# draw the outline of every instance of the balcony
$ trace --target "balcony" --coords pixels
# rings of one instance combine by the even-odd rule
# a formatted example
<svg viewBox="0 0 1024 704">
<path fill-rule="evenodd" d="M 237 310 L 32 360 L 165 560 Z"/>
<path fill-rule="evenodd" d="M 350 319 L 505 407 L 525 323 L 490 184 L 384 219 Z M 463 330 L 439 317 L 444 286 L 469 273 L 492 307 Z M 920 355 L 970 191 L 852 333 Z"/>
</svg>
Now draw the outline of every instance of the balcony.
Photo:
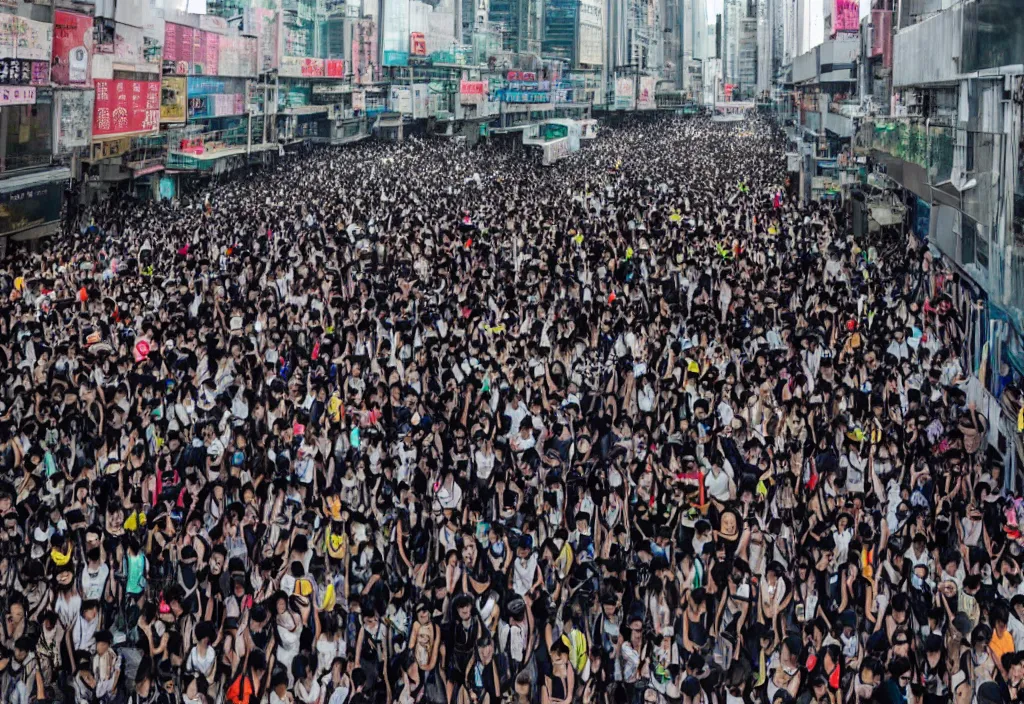
<svg viewBox="0 0 1024 704">
<path fill-rule="evenodd" d="M 963 14 L 963 7 L 959 5 L 935 15 L 917 24 L 904 28 L 896 34 L 894 42 L 893 85 L 897 87 L 955 82 L 960 74 L 961 37 Z"/>
</svg>

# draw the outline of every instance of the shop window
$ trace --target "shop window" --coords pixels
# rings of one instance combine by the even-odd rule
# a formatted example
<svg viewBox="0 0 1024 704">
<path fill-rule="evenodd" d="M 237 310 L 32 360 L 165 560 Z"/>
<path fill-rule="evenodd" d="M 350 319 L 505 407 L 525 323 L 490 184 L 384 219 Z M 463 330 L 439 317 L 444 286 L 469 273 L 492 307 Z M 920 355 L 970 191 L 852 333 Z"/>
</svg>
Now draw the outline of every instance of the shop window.
<svg viewBox="0 0 1024 704">
<path fill-rule="evenodd" d="M 52 113 L 50 104 L 39 103 L 34 105 L 11 106 L 3 108 L 6 115 L 6 133 L 4 137 L 6 144 L 5 158 L 0 163 L 0 171 L 10 171 L 50 164 L 52 150 Z"/>
</svg>

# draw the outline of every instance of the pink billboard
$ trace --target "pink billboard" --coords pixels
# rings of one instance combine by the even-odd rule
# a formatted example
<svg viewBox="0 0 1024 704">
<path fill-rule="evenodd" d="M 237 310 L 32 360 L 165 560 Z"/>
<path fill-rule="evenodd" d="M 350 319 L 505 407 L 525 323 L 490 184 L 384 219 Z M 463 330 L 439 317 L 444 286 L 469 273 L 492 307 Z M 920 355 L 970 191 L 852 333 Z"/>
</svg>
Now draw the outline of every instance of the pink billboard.
<svg viewBox="0 0 1024 704">
<path fill-rule="evenodd" d="M 859 29 L 859 0 L 835 0 L 832 21 L 832 27 L 831 36 L 835 37 L 838 32 L 857 32 Z"/>
</svg>

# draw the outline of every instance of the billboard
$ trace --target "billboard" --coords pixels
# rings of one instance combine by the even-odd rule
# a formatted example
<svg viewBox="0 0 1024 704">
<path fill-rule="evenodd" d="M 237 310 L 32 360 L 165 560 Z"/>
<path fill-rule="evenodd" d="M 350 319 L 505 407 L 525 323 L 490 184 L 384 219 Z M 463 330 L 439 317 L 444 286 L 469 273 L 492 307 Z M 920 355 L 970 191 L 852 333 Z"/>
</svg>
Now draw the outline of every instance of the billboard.
<svg viewBox="0 0 1024 704">
<path fill-rule="evenodd" d="M 637 109 L 642 110 L 651 110 L 656 108 L 655 94 L 657 78 L 650 76 L 640 76 L 640 88 Z"/>
<path fill-rule="evenodd" d="M 282 56 L 279 69 L 279 75 L 283 77 L 320 78 L 325 77 L 325 64 L 323 59 L 303 57 Z"/>
<path fill-rule="evenodd" d="M 466 105 L 472 104 L 474 105 L 479 104 L 485 100 L 487 82 L 483 81 L 472 81 L 462 80 L 460 84 L 460 103 Z"/>
<path fill-rule="evenodd" d="M 615 109 L 620 110 L 629 110 L 636 108 L 635 99 L 635 94 L 634 79 L 631 77 L 620 77 L 615 80 Z"/>
<path fill-rule="evenodd" d="M 161 100 L 161 81 L 112 80 L 95 80 L 95 97 L 92 133 L 94 137 L 154 131 L 159 129 Z"/>
<path fill-rule="evenodd" d="M 831 36 L 835 37 L 838 32 L 855 32 L 859 31 L 859 25 L 860 17 L 858 0 L 835 0 L 832 16 L 832 25 Z"/>
<path fill-rule="evenodd" d="M 52 24 L 44 22 L 39 22 L 3 13 L 0 17 L 0 58 L 15 58 L 50 62 L 52 55 Z"/>
<path fill-rule="evenodd" d="M 91 138 L 91 131 L 94 97 L 93 91 L 70 90 L 56 92 L 57 126 L 58 124 L 57 145 L 58 153 L 67 151 L 73 148 L 89 146 Z"/>
<path fill-rule="evenodd" d="M 425 36 L 422 32 L 412 32 L 410 35 L 410 54 L 413 56 L 426 56 L 427 52 L 427 48 Z"/>
<path fill-rule="evenodd" d="M 0 193 L 0 234 L 8 235 L 59 220 L 63 196 L 63 181 L 58 181 L 26 187 L 8 192 Z"/>
<path fill-rule="evenodd" d="M 164 33 L 163 60 L 163 73 L 175 75 L 217 75 L 220 56 L 220 35 L 186 26 L 166 22 Z"/>
<path fill-rule="evenodd" d="M 54 83 L 61 85 L 88 85 L 91 77 L 90 70 L 93 41 L 93 19 L 85 15 L 55 9 L 54 16 L 54 32 L 52 49 L 51 78 Z"/>
<path fill-rule="evenodd" d="M 579 48 L 578 63 L 590 65 L 603 65 L 602 45 L 604 29 L 604 3 L 597 0 L 581 0 L 579 7 Z"/>
<path fill-rule="evenodd" d="M 352 106 L 353 110 L 358 110 L 362 111 L 366 109 L 366 96 L 365 91 L 359 90 L 361 91 L 353 91 L 352 96 Z"/>
<path fill-rule="evenodd" d="M 328 78 L 343 78 L 345 74 L 344 60 L 340 59 L 327 59 L 325 62 L 325 73 Z"/>
<path fill-rule="evenodd" d="M 377 30 L 375 22 L 371 19 L 362 19 L 357 22 L 354 31 L 354 40 L 352 44 L 352 71 L 355 82 L 362 84 L 372 83 L 376 74 L 377 60 Z"/>
<path fill-rule="evenodd" d="M 165 76 L 161 80 L 160 119 L 160 123 L 177 123 L 184 122 L 186 118 L 186 100 L 187 94 L 186 77 Z"/>
</svg>

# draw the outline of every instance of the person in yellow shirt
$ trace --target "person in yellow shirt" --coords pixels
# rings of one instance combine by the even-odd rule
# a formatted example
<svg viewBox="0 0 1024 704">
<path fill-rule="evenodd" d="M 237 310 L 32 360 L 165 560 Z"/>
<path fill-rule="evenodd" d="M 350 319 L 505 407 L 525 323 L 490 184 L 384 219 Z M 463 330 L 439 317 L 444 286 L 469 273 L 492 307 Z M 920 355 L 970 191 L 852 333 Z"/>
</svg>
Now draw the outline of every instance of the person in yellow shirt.
<svg viewBox="0 0 1024 704">
<path fill-rule="evenodd" d="M 993 605 L 990 615 L 992 626 L 992 635 L 989 644 L 992 656 L 1003 677 L 1007 678 L 1007 673 L 1004 669 L 1002 661 L 1005 654 L 1015 652 L 1014 642 L 1011 634 L 1008 629 L 1009 614 L 1007 608 L 1001 604 Z"/>
</svg>

